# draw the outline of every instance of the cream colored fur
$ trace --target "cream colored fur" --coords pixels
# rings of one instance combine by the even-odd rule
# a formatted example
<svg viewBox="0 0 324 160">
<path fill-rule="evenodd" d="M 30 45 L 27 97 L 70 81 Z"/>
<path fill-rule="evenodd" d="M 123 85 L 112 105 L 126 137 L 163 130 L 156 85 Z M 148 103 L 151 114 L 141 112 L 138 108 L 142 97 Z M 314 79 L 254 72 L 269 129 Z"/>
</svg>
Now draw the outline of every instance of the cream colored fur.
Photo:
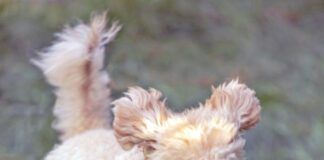
<svg viewBox="0 0 324 160">
<path fill-rule="evenodd" d="M 113 102 L 116 106 L 115 111 L 114 130 L 118 141 L 125 150 L 130 149 L 134 146 L 139 146 L 143 149 L 145 157 L 150 160 L 222 160 L 243 159 L 243 149 L 245 141 L 241 136 L 241 132 L 249 129 L 254 126 L 259 120 L 260 105 L 258 100 L 255 96 L 255 92 L 246 87 L 244 84 L 240 84 L 236 79 L 227 84 L 224 84 L 217 88 L 213 88 L 211 97 L 197 108 L 186 111 L 183 113 L 173 113 L 166 108 L 165 102 L 161 100 L 162 94 L 153 88 L 148 91 L 138 87 L 130 88 L 125 97 L 123 97 Z"/>
<path fill-rule="evenodd" d="M 54 108 L 54 113 L 57 118 L 57 121 L 53 127 L 61 133 L 61 140 L 67 139 L 93 128 L 109 128 L 109 119 L 108 115 L 110 99 L 110 91 L 107 87 L 110 81 L 106 72 L 102 72 L 104 55 L 104 45 L 113 39 L 120 28 L 116 23 L 107 31 L 105 30 L 106 20 L 104 15 L 94 17 L 89 25 L 84 24 L 80 24 L 74 27 L 68 27 L 61 33 L 56 34 L 58 38 L 51 47 L 47 48 L 45 52 L 40 53 L 41 59 L 33 62 L 42 69 L 49 83 L 56 87 L 55 93 L 57 98 Z"/>
<path fill-rule="evenodd" d="M 245 141 L 240 134 L 256 125 L 259 120 L 260 105 L 254 91 L 241 84 L 237 80 L 226 83 L 217 88 L 213 88 L 211 97 L 198 107 L 181 113 L 174 113 L 168 109 L 160 91 L 153 89 L 145 90 L 139 87 L 131 87 L 124 96 L 111 103 L 110 99 L 109 80 L 107 73 L 103 72 L 104 46 L 112 40 L 121 27 L 114 22 L 109 30 L 105 30 L 106 20 L 105 14 L 94 16 L 89 24 L 82 24 L 66 28 L 63 32 L 58 34 L 58 40 L 44 52 L 40 54 L 42 58 L 33 62 L 42 69 L 49 83 L 56 87 L 56 94 L 57 98 L 54 108 L 54 113 L 57 119 L 53 127 L 61 133 L 61 142 L 46 156 L 44 160 L 230 160 L 243 159 L 243 149 Z M 111 115 L 109 115 L 109 104 L 115 105 L 114 111 L 115 117 L 112 128 L 110 125 Z"/>
</svg>

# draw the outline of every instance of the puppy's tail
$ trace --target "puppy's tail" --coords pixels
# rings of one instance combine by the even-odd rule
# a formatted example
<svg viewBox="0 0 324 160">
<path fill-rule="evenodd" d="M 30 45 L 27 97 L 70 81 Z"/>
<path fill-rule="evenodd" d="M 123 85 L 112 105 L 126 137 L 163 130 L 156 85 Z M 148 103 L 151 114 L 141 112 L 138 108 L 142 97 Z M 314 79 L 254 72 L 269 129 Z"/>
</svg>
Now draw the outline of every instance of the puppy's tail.
<svg viewBox="0 0 324 160">
<path fill-rule="evenodd" d="M 57 34 L 57 39 L 51 47 L 47 48 L 45 52 L 40 53 L 40 60 L 33 60 L 33 63 L 41 69 L 50 84 L 56 87 L 55 93 L 57 98 L 54 108 L 54 114 L 57 118 L 52 127 L 61 133 L 60 139 L 63 140 L 71 137 L 75 135 L 94 128 L 110 127 L 111 118 L 109 109 L 110 101 L 110 89 L 107 87 L 110 81 L 107 73 L 102 71 L 103 67 L 104 53 L 105 45 L 112 41 L 121 28 L 115 21 L 107 31 L 106 29 L 106 13 L 92 17 L 90 24 L 85 24 L 81 23 L 73 27 L 66 27 L 62 32 Z"/>
</svg>

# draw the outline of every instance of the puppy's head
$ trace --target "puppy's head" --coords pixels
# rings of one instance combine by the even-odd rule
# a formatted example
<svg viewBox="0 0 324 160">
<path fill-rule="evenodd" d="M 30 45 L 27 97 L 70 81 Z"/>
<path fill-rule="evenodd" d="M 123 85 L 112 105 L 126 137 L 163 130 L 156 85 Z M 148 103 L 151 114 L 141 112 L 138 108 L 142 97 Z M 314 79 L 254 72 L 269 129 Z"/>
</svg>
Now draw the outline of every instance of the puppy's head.
<svg viewBox="0 0 324 160">
<path fill-rule="evenodd" d="M 122 147 L 127 151 L 135 146 L 139 147 L 148 160 L 219 160 L 242 159 L 245 140 L 240 136 L 240 132 L 247 130 L 254 126 L 259 120 L 260 105 L 258 100 L 255 96 L 253 91 L 236 81 L 232 81 L 217 88 L 213 88 L 211 97 L 198 107 L 180 114 L 176 114 L 167 109 L 164 100 L 161 100 L 162 94 L 153 88 L 148 91 L 138 87 L 134 88 L 130 88 L 125 97 L 119 99 L 114 102 L 115 106 L 115 113 L 114 130 L 117 138 Z"/>
</svg>

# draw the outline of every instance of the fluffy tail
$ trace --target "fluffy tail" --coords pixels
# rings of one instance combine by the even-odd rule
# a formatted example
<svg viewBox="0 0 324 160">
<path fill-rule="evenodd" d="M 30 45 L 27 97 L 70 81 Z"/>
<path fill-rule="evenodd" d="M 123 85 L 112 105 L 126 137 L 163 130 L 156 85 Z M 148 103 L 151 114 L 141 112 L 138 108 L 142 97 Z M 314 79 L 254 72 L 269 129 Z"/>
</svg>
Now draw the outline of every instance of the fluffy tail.
<svg viewBox="0 0 324 160">
<path fill-rule="evenodd" d="M 45 52 L 40 53 L 40 60 L 32 60 L 43 72 L 50 84 L 57 87 L 55 91 L 57 97 L 54 109 L 54 114 L 57 119 L 52 127 L 61 133 L 60 139 L 64 140 L 82 132 L 95 128 L 110 127 L 111 117 L 109 113 L 110 97 L 110 89 L 107 87 L 110 81 L 107 73 L 102 71 L 103 67 L 104 53 L 105 45 L 112 41 L 121 28 L 115 21 L 107 31 L 106 29 L 106 13 L 92 17 L 90 24 L 79 24 L 73 27 L 67 27 L 62 32 L 57 34 L 57 39 L 51 47 L 47 48 Z"/>
</svg>

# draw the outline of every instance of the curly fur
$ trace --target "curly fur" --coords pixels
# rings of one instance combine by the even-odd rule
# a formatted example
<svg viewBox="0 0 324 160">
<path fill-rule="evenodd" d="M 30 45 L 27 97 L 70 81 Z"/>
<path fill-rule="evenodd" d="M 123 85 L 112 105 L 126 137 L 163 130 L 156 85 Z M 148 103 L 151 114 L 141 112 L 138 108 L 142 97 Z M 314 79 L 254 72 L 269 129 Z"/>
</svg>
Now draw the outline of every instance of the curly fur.
<svg viewBox="0 0 324 160">
<path fill-rule="evenodd" d="M 110 91 L 107 87 L 110 81 L 107 73 L 101 71 L 103 67 L 104 49 L 104 45 L 113 39 L 120 28 L 116 23 L 107 31 L 105 30 L 106 20 L 104 15 L 94 17 L 89 25 L 84 24 L 80 24 L 74 27 L 67 27 L 62 33 L 58 33 L 56 42 L 44 52 L 40 53 L 41 59 L 33 62 L 42 69 L 49 83 L 56 87 L 56 92 L 57 99 L 54 108 L 54 113 L 58 120 L 53 127 L 61 133 L 61 140 L 67 139 L 87 130 L 100 127 L 109 128 L 109 119 L 108 115 L 110 99 Z"/>
<path fill-rule="evenodd" d="M 257 98 L 255 97 L 254 92 L 236 80 L 222 85 L 216 89 L 213 88 L 213 92 L 210 98 L 206 100 L 206 103 L 197 108 L 186 111 L 183 113 L 173 113 L 167 109 L 164 100 L 160 100 L 162 94 L 153 88 L 148 91 L 138 87 L 129 89 L 125 96 L 113 102 L 116 107 L 114 112 L 116 117 L 113 125 L 117 140 L 125 150 L 139 146 L 143 148 L 143 152 L 147 159 L 154 160 L 197 160 L 218 160 L 243 159 L 243 149 L 245 141 L 241 136 L 241 132 L 249 129 L 255 125 L 259 119 L 260 106 Z"/>
<path fill-rule="evenodd" d="M 259 101 L 255 96 L 255 92 L 236 80 L 221 85 L 217 88 L 213 88 L 211 97 L 198 107 L 186 111 L 182 113 L 175 113 L 168 109 L 161 92 L 153 88 L 146 90 L 139 87 L 131 87 L 124 96 L 112 102 L 110 98 L 109 79 L 108 74 L 102 71 L 104 54 L 104 46 L 114 38 L 120 27 L 117 23 L 113 23 L 109 30 L 105 30 L 106 19 L 104 15 L 94 16 L 89 24 L 82 23 L 75 26 L 66 28 L 62 33 L 57 34 L 58 40 L 41 55 L 40 59 L 33 62 L 41 68 L 49 83 L 57 88 L 55 93 L 57 98 L 54 108 L 54 113 L 57 118 L 53 128 L 60 132 L 62 143 L 58 145 L 46 156 L 44 160 L 69 160 L 73 159 L 82 160 L 191 160 L 235 160 L 244 159 L 243 150 L 245 141 L 241 135 L 242 132 L 250 129 L 256 125 L 259 120 L 260 106 Z M 115 106 L 114 110 L 115 118 L 111 127 L 110 125 L 111 117 L 109 113 L 111 104 Z"/>
</svg>

